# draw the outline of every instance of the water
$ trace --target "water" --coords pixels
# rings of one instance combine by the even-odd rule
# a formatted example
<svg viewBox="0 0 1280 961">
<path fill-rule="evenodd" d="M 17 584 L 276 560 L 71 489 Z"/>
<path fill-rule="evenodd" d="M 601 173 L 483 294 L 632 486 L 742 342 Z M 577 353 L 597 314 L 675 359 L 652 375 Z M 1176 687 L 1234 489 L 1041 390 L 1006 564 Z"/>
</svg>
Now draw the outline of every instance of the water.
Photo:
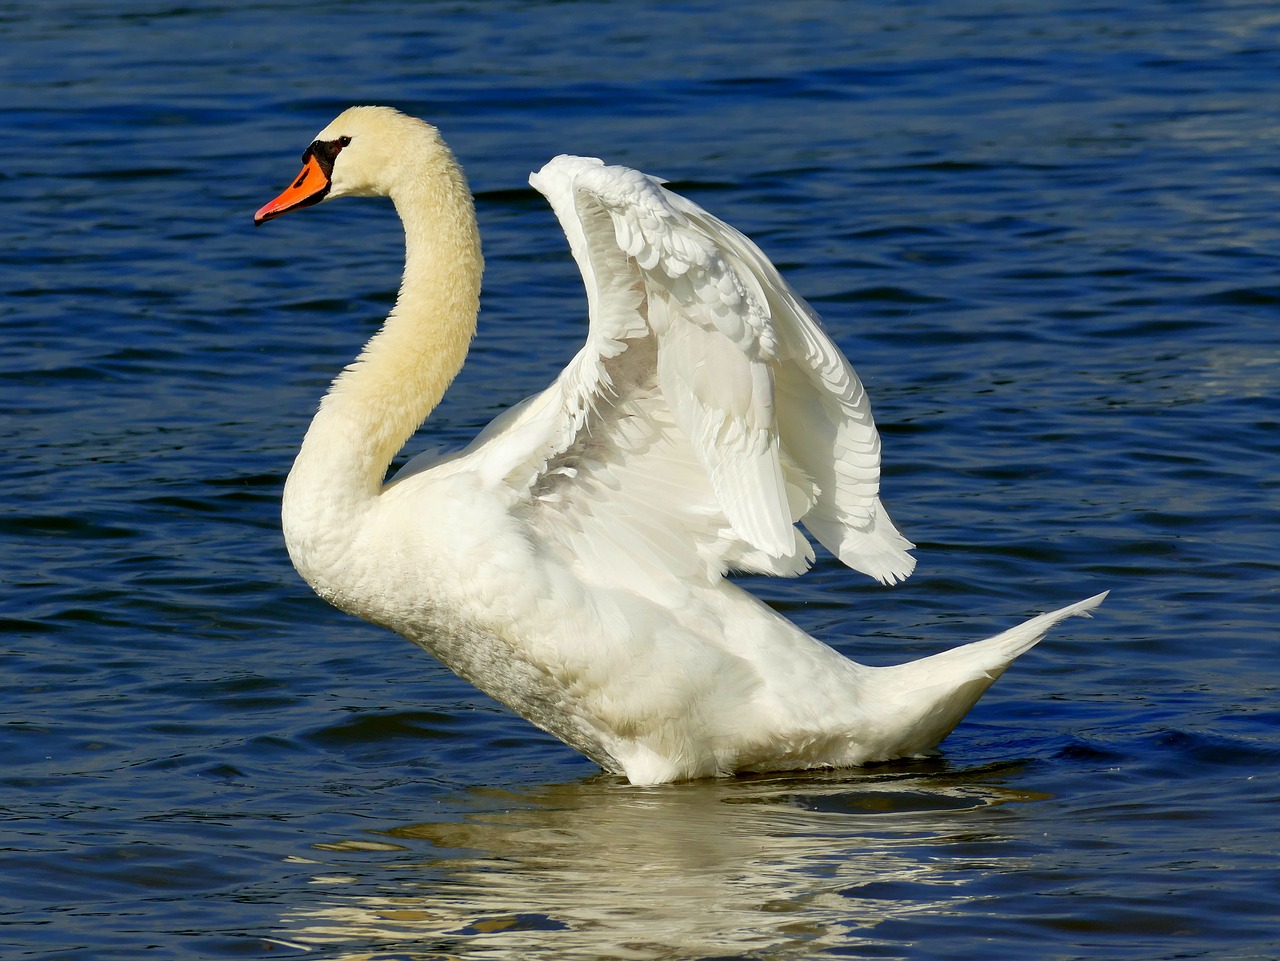
<svg viewBox="0 0 1280 961">
<path fill-rule="evenodd" d="M 1277 15 L 1270 4 L 914 4 L 709 2 L 705 4 L 290 2 L 221 5 L 2 4 L 0 195 L 4 202 L 0 572 L 5 642 L 0 668 L 0 956 L 17 959 L 210 958 L 779 958 L 1040 959 L 1273 958 L 1280 954 L 1280 875 L 1275 864 L 1280 736 L 1275 665 L 1280 234 Z M 250 213 L 287 183 L 310 136 L 351 102 L 388 102 L 438 122 L 473 178 L 489 264 L 481 330 L 471 361 L 426 433 L 454 445 L 558 370 L 582 336 L 580 287 L 554 220 L 524 178 L 556 152 L 594 153 L 659 174 L 757 239 L 819 310 L 870 386 L 886 445 L 885 499 L 919 547 L 920 571 L 900 589 L 881 590 L 825 560 L 803 581 L 758 584 L 770 601 L 845 651 L 877 664 L 919 656 L 1110 587 L 1097 619 L 1068 623 L 999 682 L 935 759 L 847 772 L 636 789 L 618 782 L 470 689 L 402 640 L 327 609 L 292 573 L 277 530 L 280 486 L 318 395 L 386 312 L 400 269 L 400 234 L 387 204 L 350 201 L 253 230 Z"/>
</svg>

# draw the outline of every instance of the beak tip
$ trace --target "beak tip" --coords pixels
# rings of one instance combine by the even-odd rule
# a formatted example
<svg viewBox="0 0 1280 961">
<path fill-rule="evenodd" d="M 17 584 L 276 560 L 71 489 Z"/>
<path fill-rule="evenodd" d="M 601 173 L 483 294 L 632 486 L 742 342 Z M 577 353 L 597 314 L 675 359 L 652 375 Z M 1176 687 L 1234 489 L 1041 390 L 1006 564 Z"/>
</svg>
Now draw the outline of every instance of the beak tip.
<svg viewBox="0 0 1280 961">
<path fill-rule="evenodd" d="M 321 168 L 313 157 L 308 156 L 302 171 L 292 184 L 277 197 L 257 210 L 254 215 L 254 222 L 256 226 L 290 211 L 315 204 L 325 199 L 329 192 L 330 182 L 328 174 Z"/>
<path fill-rule="evenodd" d="M 277 201 L 273 201 L 264 205 L 254 212 L 253 219 L 254 225 L 259 226 L 278 215 L 279 211 L 274 209 L 277 205 Z"/>
</svg>

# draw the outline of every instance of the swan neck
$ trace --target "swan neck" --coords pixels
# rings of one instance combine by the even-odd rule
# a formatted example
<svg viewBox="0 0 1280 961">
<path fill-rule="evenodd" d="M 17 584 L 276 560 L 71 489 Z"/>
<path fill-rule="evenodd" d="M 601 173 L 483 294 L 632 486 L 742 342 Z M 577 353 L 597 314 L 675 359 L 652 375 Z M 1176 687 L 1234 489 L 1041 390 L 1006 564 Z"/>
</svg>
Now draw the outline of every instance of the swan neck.
<svg viewBox="0 0 1280 961">
<path fill-rule="evenodd" d="M 482 260 L 472 198 L 461 170 L 441 142 L 439 156 L 414 175 L 400 178 L 389 192 L 405 230 L 405 267 L 396 305 L 354 362 L 342 370 L 321 402 L 286 484 L 283 508 L 286 540 L 297 565 L 319 539 L 345 540 L 331 536 L 340 531 L 355 535 L 361 513 L 378 500 L 390 461 L 439 402 L 463 363 L 477 322 Z"/>
</svg>

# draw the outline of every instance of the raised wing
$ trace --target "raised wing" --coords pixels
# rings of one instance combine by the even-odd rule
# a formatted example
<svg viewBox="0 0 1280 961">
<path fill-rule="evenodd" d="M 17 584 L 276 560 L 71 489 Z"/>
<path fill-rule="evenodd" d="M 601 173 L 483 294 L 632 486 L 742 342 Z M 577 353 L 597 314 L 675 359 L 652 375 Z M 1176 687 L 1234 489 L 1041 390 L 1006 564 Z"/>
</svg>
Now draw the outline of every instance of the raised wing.
<svg viewBox="0 0 1280 961">
<path fill-rule="evenodd" d="M 523 509 L 545 543 L 563 546 L 588 574 L 675 589 L 689 578 L 715 579 L 730 569 L 794 576 L 812 563 L 812 548 L 794 525 L 799 520 L 846 564 L 889 584 L 907 576 L 914 566 L 909 543 L 896 530 L 878 500 L 879 442 L 865 392 L 846 360 L 822 331 L 814 314 L 749 239 L 644 174 L 591 159 L 561 156 L 529 178 L 548 199 L 564 229 L 586 285 L 590 319 L 588 342 L 551 387 L 492 424 L 463 457 L 491 480 L 523 491 Z"/>
<path fill-rule="evenodd" d="M 814 504 L 801 520 L 814 537 L 848 566 L 890 584 L 904 579 L 914 570 L 916 560 L 906 552 L 914 546 L 896 529 L 879 499 L 880 443 L 866 390 L 846 358 L 826 334 L 815 311 L 794 292 L 752 240 L 679 195 L 667 194 L 675 206 L 694 224 L 716 238 L 722 254 L 740 274 L 757 280 L 780 344 L 778 364 L 774 367 L 776 388 L 775 410 L 784 447 L 815 483 Z"/>
</svg>

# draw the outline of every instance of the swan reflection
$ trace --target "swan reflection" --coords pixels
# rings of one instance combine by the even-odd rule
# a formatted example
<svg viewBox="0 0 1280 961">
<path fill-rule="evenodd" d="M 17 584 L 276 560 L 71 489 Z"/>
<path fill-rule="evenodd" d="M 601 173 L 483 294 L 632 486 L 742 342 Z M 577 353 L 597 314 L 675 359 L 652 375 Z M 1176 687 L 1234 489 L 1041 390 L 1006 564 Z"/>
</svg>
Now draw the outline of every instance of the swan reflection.
<svg viewBox="0 0 1280 961">
<path fill-rule="evenodd" d="M 929 773 L 930 762 L 875 773 L 764 777 L 642 789 L 600 778 L 524 792 L 475 791 L 465 799 L 471 811 L 458 820 L 409 825 L 343 844 L 318 846 L 332 858 L 343 851 L 392 852 L 377 868 L 325 861 L 315 904 L 286 918 L 285 939 L 297 945 L 345 951 L 344 958 L 657 958 L 721 957 L 768 950 L 771 957 L 803 956 L 834 945 L 883 945 L 874 928 L 886 919 L 942 910 L 968 899 L 965 882 L 974 875 L 974 843 L 1001 841 L 979 809 L 1038 797 L 1001 787 L 997 772 Z M 432 856 L 420 858 L 425 841 Z"/>
</svg>

